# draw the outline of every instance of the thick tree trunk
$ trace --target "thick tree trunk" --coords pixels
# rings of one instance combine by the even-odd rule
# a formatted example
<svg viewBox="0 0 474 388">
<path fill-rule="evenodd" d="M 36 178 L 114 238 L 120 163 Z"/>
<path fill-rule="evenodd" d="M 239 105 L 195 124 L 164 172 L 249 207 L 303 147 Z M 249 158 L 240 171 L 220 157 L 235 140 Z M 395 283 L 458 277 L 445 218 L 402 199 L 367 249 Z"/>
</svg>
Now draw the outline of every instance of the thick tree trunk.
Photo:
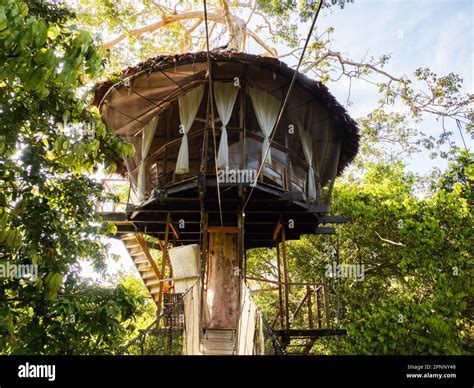
<svg viewBox="0 0 474 388">
<path fill-rule="evenodd" d="M 209 249 L 207 279 L 207 288 L 204 300 L 204 328 L 213 329 L 236 329 L 239 316 L 239 278 L 238 274 L 235 270 L 238 266 L 237 234 L 221 233 L 211 233 L 209 240 Z"/>
<path fill-rule="evenodd" d="M 223 0 L 222 3 L 224 14 L 225 19 L 228 30 L 229 36 L 229 41 L 228 45 L 227 50 L 232 50 L 240 52 L 244 50 L 243 44 L 244 40 L 244 36 L 246 28 L 245 21 L 240 18 L 235 16 L 231 14 L 230 8 L 227 1 Z"/>
</svg>

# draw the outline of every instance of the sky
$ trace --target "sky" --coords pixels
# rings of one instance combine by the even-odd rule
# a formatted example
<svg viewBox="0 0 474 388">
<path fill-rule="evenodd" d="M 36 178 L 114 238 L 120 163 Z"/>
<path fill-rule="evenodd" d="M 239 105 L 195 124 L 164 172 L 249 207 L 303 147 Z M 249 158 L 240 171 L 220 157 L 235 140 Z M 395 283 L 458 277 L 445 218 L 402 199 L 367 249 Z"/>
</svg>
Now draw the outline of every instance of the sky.
<svg viewBox="0 0 474 388">
<path fill-rule="evenodd" d="M 377 58 L 384 54 L 391 54 L 390 62 L 383 68 L 389 73 L 398 76 L 405 74 L 411 79 L 415 70 L 421 67 L 428 67 L 440 76 L 454 72 L 464 79 L 463 90 L 474 94 L 473 82 L 474 50 L 474 1 L 467 0 L 354 0 L 354 3 L 347 4 L 343 10 L 335 7 L 333 11 L 321 14 L 317 24 L 320 30 L 331 26 L 335 29 L 332 50 L 338 51 L 355 60 L 361 60 L 364 56 Z M 364 81 L 352 81 L 351 96 L 352 105 L 346 108 L 354 118 L 365 116 L 375 104 L 378 98 L 376 88 Z M 430 160 L 424 152 L 406 160 L 409 169 L 421 174 L 428 172 L 434 166 L 444 168 L 447 164 L 441 160 Z M 348 93 L 348 81 L 327 84 L 329 89 L 341 103 L 346 101 Z M 439 134 L 440 126 L 433 118 L 427 118 L 421 126 L 425 133 Z M 453 140 L 461 147 L 462 141 L 453 121 L 450 126 L 454 131 Z M 473 149 L 473 140 L 464 134 L 468 148 Z"/>
<path fill-rule="evenodd" d="M 391 54 L 391 59 L 385 68 L 387 72 L 397 76 L 405 74 L 412 78 L 413 73 L 417 68 L 426 66 L 439 75 L 445 75 L 451 72 L 459 74 L 464 81 L 463 90 L 473 94 L 474 36 L 474 0 L 354 0 L 354 3 L 347 4 L 343 10 L 333 6 L 331 11 L 323 9 L 316 26 L 320 32 L 330 26 L 334 27 L 332 50 L 339 51 L 351 59 L 360 60 L 365 56 L 377 58 L 384 54 Z M 362 81 L 353 81 L 351 89 L 351 105 L 346 107 L 353 118 L 363 117 L 372 110 L 378 98 L 376 87 Z M 110 239 L 112 253 L 120 255 L 122 259 L 117 262 L 110 257 L 108 275 L 113 276 L 120 271 L 137 274 L 121 241 Z M 443 160 L 430 160 L 424 152 L 406 160 L 409 170 L 422 174 L 436 166 L 442 169 L 447 166 Z M 346 103 L 349 83 L 342 80 L 336 83 L 329 83 L 328 87 L 341 103 Z M 433 120 L 425 120 L 422 126 L 424 131 L 435 135 L 439 134 L 439 125 Z M 94 279 L 99 279 L 88 265 L 84 263 L 83 274 Z M 461 137 L 455 129 L 453 140 L 461 147 Z M 473 140 L 465 135 L 465 140 L 469 148 L 473 150 Z M 249 52 L 262 52 L 256 46 L 250 45 Z M 301 32 L 307 31 L 308 24 L 301 24 Z"/>
</svg>

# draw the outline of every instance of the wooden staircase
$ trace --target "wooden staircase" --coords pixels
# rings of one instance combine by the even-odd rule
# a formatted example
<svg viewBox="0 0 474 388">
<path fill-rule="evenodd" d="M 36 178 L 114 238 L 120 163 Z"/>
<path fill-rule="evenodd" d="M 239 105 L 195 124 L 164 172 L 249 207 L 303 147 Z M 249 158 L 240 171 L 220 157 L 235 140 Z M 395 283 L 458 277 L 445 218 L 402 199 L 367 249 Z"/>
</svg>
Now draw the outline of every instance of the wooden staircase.
<svg viewBox="0 0 474 388">
<path fill-rule="evenodd" d="M 161 286 L 162 275 L 148 248 L 146 241 L 141 233 L 131 233 L 127 234 L 124 234 L 121 238 L 133 261 L 145 285 L 158 308 L 162 300 L 161 292 L 169 292 L 169 284 L 165 283 Z"/>
<path fill-rule="evenodd" d="M 207 329 L 204 334 L 202 340 L 202 351 L 203 355 L 233 355 L 237 354 L 236 347 L 236 331 L 228 329 Z"/>
</svg>

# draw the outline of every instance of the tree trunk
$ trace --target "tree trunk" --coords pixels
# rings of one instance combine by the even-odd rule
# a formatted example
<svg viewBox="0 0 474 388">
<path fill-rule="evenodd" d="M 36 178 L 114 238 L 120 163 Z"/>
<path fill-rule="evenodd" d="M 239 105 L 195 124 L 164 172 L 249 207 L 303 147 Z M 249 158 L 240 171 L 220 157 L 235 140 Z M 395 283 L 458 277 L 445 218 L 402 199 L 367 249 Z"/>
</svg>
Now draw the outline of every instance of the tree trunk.
<svg viewBox="0 0 474 388">
<path fill-rule="evenodd" d="M 239 314 L 239 279 L 238 272 L 234 270 L 239 266 L 238 259 L 237 234 L 223 233 L 211 233 L 209 240 L 209 249 L 207 279 L 207 288 L 204 300 L 204 328 L 211 329 L 237 329 Z"/>
<path fill-rule="evenodd" d="M 225 19 L 229 34 L 229 41 L 228 45 L 227 50 L 232 50 L 240 52 L 244 51 L 243 43 L 244 41 L 244 36 L 246 28 L 245 21 L 238 17 L 231 14 L 230 8 L 227 1 L 223 0 L 222 3 L 224 14 Z"/>
</svg>

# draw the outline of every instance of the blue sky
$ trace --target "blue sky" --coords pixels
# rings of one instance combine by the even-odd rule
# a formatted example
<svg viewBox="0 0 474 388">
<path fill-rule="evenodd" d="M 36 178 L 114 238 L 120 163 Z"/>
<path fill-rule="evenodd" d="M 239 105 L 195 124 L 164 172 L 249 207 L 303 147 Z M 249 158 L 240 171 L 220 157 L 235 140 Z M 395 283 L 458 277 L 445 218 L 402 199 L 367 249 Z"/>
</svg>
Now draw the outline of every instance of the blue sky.
<svg viewBox="0 0 474 388">
<path fill-rule="evenodd" d="M 425 0 L 355 0 L 354 4 L 349 4 L 342 10 L 335 8 L 333 12 L 325 12 L 321 14 L 317 24 L 320 31 L 330 26 L 335 28 L 332 50 L 341 52 L 354 60 L 359 60 L 367 54 L 376 58 L 384 54 L 391 54 L 391 59 L 385 68 L 390 74 L 397 75 L 407 74 L 410 79 L 417 68 L 427 66 L 440 76 L 453 72 L 459 74 L 464 81 L 463 91 L 473 93 L 474 23 L 474 2 L 470 0 L 439 0 L 435 1 Z M 351 99 L 353 105 L 347 108 L 353 117 L 360 117 L 369 113 L 378 98 L 376 88 L 363 81 L 352 82 Z M 416 155 L 410 160 L 406 160 L 410 169 L 423 174 L 434 166 L 444 167 L 445 163 L 439 160 L 431 161 L 425 153 Z M 327 85 L 340 102 L 347 100 L 348 82 L 340 82 Z M 432 119 L 427 119 L 422 125 L 424 132 L 439 134 L 439 125 Z M 461 138 L 456 129 L 453 139 L 461 146 Z M 473 141 L 465 135 L 468 147 L 472 149 Z"/>
</svg>

